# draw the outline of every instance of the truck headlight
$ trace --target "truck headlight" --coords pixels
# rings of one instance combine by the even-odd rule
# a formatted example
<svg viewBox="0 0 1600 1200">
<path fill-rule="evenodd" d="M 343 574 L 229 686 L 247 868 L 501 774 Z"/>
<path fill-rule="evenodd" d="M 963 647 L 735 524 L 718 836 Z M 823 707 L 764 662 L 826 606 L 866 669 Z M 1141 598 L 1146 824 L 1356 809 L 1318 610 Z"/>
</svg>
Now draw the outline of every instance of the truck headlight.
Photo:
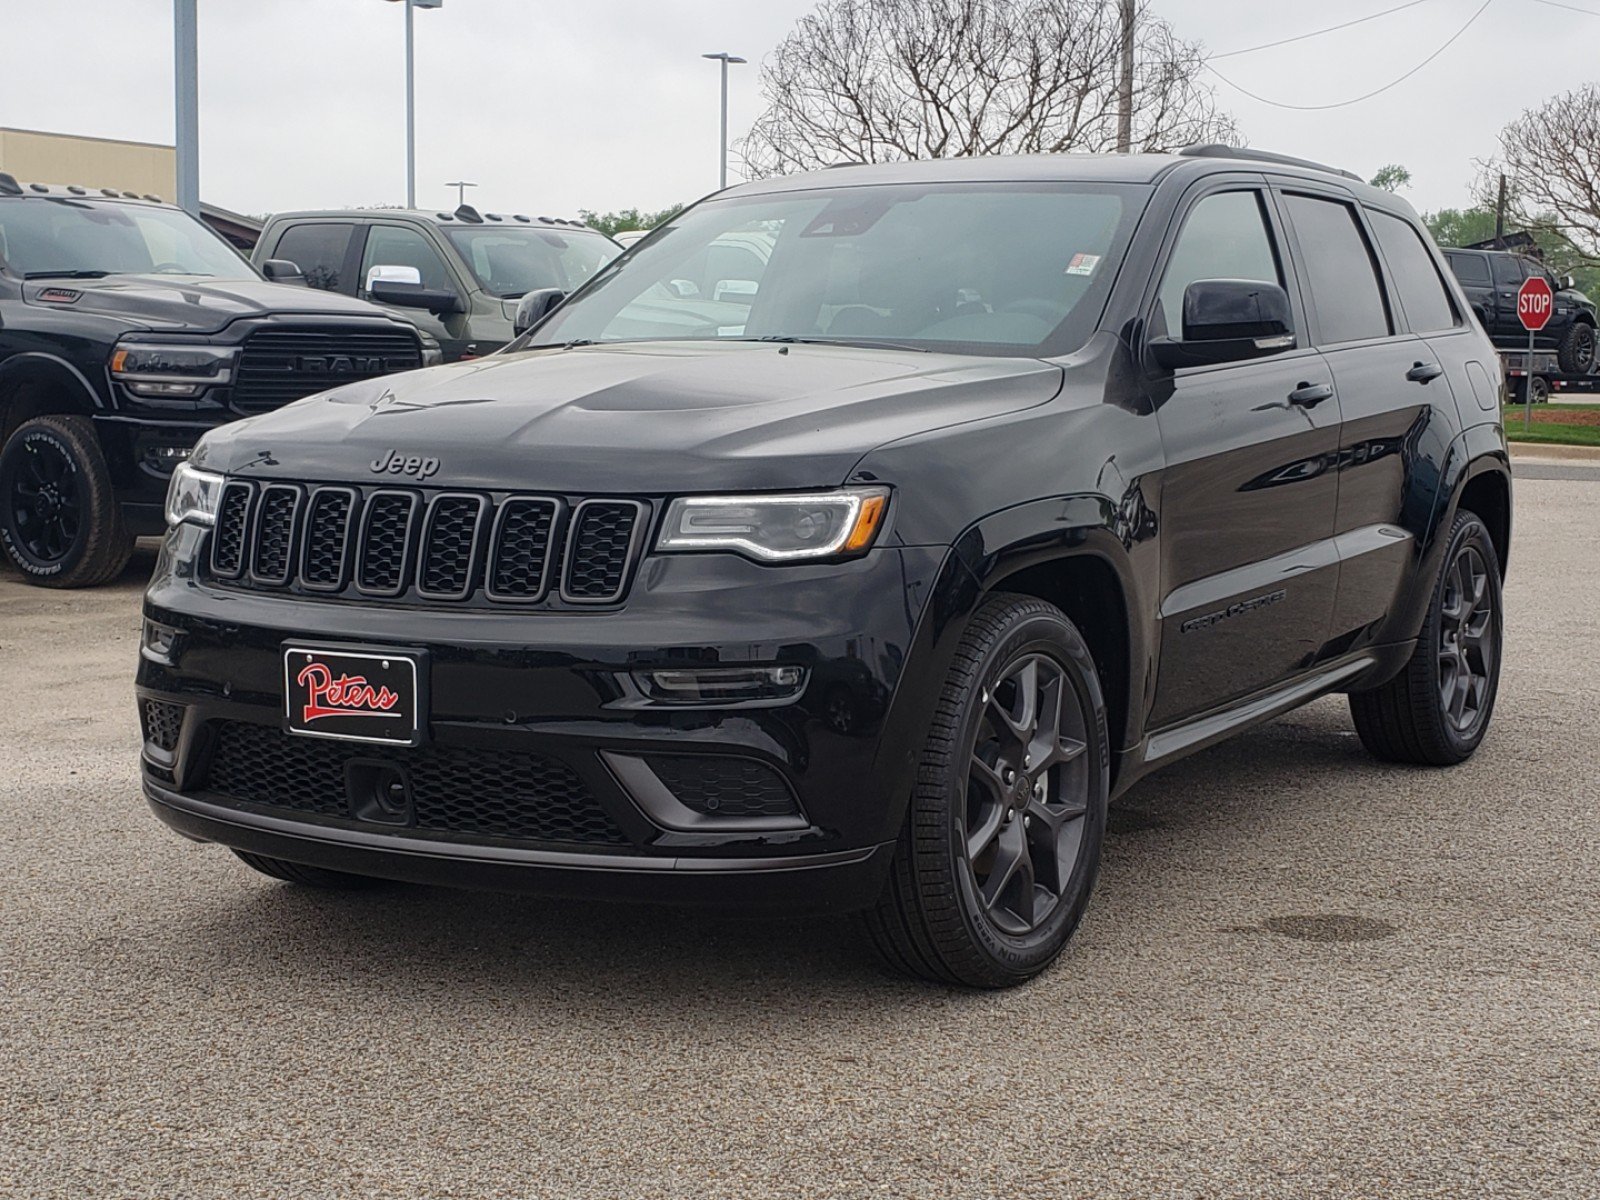
<svg viewBox="0 0 1600 1200">
<path fill-rule="evenodd" d="M 165 516 L 169 526 L 175 526 L 185 521 L 207 526 L 213 526 L 224 481 L 223 475 L 197 469 L 183 462 L 175 468 L 169 485 L 165 506 Z"/>
<path fill-rule="evenodd" d="M 237 348 L 196 345 L 172 345 L 121 343 L 113 351 L 110 362 L 111 375 L 135 394 L 146 396 L 187 397 L 196 395 L 206 387 L 229 382 L 237 355 Z"/>
<path fill-rule="evenodd" d="M 889 499 L 888 488 L 846 488 L 831 492 L 775 495 L 679 497 L 670 504 L 657 545 L 658 551 L 734 551 L 763 562 L 783 562 L 859 554 L 870 548 L 882 526 Z"/>
</svg>

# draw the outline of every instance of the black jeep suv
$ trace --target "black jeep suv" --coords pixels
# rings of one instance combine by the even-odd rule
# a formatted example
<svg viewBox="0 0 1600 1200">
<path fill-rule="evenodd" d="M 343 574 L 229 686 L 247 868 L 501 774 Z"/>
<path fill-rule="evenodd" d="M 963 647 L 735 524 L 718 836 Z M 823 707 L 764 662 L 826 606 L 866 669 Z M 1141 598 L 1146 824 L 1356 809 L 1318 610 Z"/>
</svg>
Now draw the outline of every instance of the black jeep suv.
<svg viewBox="0 0 1600 1200">
<path fill-rule="evenodd" d="M 1085 911 L 1111 800 L 1152 769 L 1329 692 L 1346 692 L 1366 746 L 1390 761 L 1452 765 L 1480 745 L 1496 698 L 1511 494 L 1495 353 L 1409 206 L 1340 172 L 1263 154 L 1203 148 L 1177 156 L 996 158 L 853 167 L 742 185 L 699 204 L 608 268 L 500 355 L 350 387 L 209 434 L 173 482 L 165 547 L 147 598 L 139 675 L 145 793 L 162 821 L 284 880 L 339 887 L 368 877 L 754 907 L 859 909 L 891 962 L 930 978 L 997 987 L 1032 976 L 1056 956 Z M 763 242 L 761 276 L 709 298 L 673 286 L 710 246 L 732 238 Z"/>
<path fill-rule="evenodd" d="M 223 240 L 183 211 L 147 198 L 74 186 L 22 185 L 0 174 L 0 545 L 29 582 L 60 587 L 92 585 L 116 576 L 127 561 L 134 537 L 163 531 L 162 504 L 172 473 L 204 431 L 239 416 L 264 412 L 328 387 L 425 364 L 423 339 L 414 327 L 360 301 L 267 282 Z"/>
</svg>

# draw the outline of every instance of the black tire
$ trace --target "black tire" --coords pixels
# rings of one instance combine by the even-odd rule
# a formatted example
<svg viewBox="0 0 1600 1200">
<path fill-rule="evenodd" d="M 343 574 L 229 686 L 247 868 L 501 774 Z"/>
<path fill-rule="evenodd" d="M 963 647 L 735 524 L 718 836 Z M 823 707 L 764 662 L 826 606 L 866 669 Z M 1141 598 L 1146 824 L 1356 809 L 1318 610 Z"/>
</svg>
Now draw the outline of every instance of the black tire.
<svg viewBox="0 0 1600 1200">
<path fill-rule="evenodd" d="M 11 434 L 0 453 L 0 545 L 29 582 L 41 586 L 63 588 L 96 586 L 117 577 L 127 564 L 134 542 L 125 527 L 109 472 L 89 419 L 73 415 L 46 415 L 27 420 Z"/>
<path fill-rule="evenodd" d="M 1529 398 L 1529 402 L 1536 404 L 1548 403 L 1550 398 L 1550 385 L 1548 380 L 1543 376 L 1536 375 L 1532 377 Z"/>
<path fill-rule="evenodd" d="M 983 605 L 964 633 L 938 703 L 886 888 L 865 922 L 872 940 L 892 968 L 936 982 L 995 988 L 1019 984 L 1046 968 L 1062 951 L 1082 918 L 1098 870 L 1109 788 L 1109 753 L 1104 701 L 1093 659 L 1080 633 L 1059 609 L 1036 598 L 998 594 Z M 1033 694 L 1031 747 L 1039 762 L 1025 755 L 1019 729 L 1029 726 L 1025 682 Z"/>
<path fill-rule="evenodd" d="M 1472 755 L 1486 734 L 1496 698 L 1502 653 L 1501 567 L 1484 523 L 1472 512 L 1461 509 L 1454 520 L 1429 609 L 1414 652 L 1406 667 L 1393 679 L 1378 688 L 1349 695 L 1350 707 L 1358 735 L 1369 752 L 1384 761 L 1441 766 L 1456 765 Z"/>
<path fill-rule="evenodd" d="M 1597 343 L 1595 326 L 1582 322 L 1574 322 L 1563 338 L 1558 348 L 1558 362 L 1564 374 L 1586 375 L 1593 371 L 1596 364 Z"/>
<path fill-rule="evenodd" d="M 243 862 L 258 872 L 279 880 L 316 889 L 349 891 L 370 889 L 383 886 L 385 881 L 371 877 L 305 865 L 235 849 L 233 853 Z"/>
</svg>

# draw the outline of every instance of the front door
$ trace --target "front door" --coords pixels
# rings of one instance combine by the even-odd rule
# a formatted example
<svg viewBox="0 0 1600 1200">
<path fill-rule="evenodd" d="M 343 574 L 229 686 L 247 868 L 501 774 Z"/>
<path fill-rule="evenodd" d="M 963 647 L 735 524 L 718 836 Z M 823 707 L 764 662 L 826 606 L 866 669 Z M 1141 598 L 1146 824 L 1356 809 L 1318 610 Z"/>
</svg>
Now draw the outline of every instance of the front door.
<svg viewBox="0 0 1600 1200">
<path fill-rule="evenodd" d="M 1225 186 L 1190 203 L 1161 273 L 1148 323 L 1154 335 L 1178 320 L 1185 288 L 1195 280 L 1219 278 L 1261 280 L 1285 286 L 1295 304 L 1298 345 L 1272 357 L 1219 366 L 1183 368 L 1156 382 L 1157 416 L 1166 456 L 1158 518 L 1162 552 L 1159 667 L 1150 723 L 1159 729 L 1269 687 L 1313 663 L 1326 638 L 1338 568 L 1332 540 L 1336 502 L 1340 411 L 1330 369 L 1309 342 L 1274 207 L 1259 186 Z"/>
</svg>

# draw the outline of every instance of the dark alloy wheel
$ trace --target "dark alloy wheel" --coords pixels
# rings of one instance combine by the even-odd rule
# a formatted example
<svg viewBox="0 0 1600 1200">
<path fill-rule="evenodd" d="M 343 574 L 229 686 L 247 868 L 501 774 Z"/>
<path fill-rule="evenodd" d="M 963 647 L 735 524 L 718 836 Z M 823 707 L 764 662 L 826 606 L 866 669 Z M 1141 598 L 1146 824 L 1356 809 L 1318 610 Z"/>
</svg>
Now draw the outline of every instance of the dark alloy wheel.
<svg viewBox="0 0 1600 1200">
<path fill-rule="evenodd" d="M 969 899 L 1000 932 L 1023 938 L 1046 924 L 1069 890 L 1083 840 L 1089 806 L 1084 775 L 1088 765 L 1086 715 L 1061 663 L 1043 653 L 1017 658 L 982 696 L 979 730 L 970 758 L 965 803 L 956 813 L 963 850 L 963 884 L 970 889 Z"/>
<path fill-rule="evenodd" d="M 1408 665 L 1394 678 L 1378 688 L 1349 695 L 1356 729 L 1368 750 L 1383 760 L 1431 765 L 1451 765 L 1466 760 L 1477 748 L 1487 731 L 1497 693 L 1501 659 L 1502 623 L 1499 559 L 1484 524 L 1475 514 L 1463 510 L 1455 518 L 1428 614 Z"/>
<path fill-rule="evenodd" d="M 117 507 L 110 476 L 89 421 L 77 416 L 42 416 L 25 422 L 14 431 L 0 451 L 0 541 L 11 561 L 34 583 L 57 587 L 96 585 L 117 575 L 125 565 L 133 547 Z"/>
<path fill-rule="evenodd" d="M 1534 375 L 1531 379 L 1529 386 L 1528 401 L 1534 404 L 1541 404 L 1549 402 L 1550 396 L 1550 384 L 1544 376 Z"/>
<path fill-rule="evenodd" d="M 1038 598 L 1002 595 L 991 598 L 967 625 L 937 707 L 888 884 L 866 925 L 881 953 L 897 969 L 933 980 L 996 988 L 1022 982 L 1044 968 L 1060 954 L 1083 915 L 1098 867 L 1109 786 L 1109 759 L 1103 698 L 1095 665 L 1081 634 L 1059 610 Z"/>
<path fill-rule="evenodd" d="M 1582 322 L 1574 322 L 1562 340 L 1558 349 L 1558 361 L 1563 372 L 1569 374 L 1588 375 L 1596 365 L 1597 339 L 1595 326 Z"/>
</svg>

